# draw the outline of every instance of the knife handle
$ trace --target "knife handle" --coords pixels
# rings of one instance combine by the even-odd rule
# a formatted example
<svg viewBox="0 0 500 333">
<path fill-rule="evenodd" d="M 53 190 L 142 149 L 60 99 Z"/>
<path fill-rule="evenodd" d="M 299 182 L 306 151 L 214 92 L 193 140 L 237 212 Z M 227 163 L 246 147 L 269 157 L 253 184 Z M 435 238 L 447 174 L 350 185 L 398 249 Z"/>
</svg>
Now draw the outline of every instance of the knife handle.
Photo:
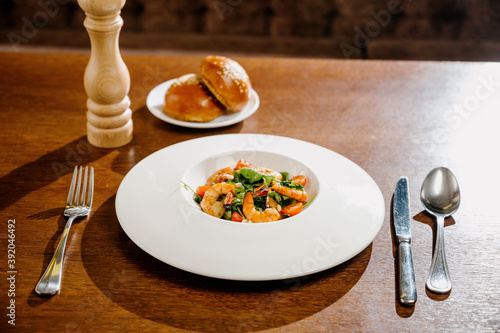
<svg viewBox="0 0 500 333">
<path fill-rule="evenodd" d="M 403 305 L 412 306 L 414 305 L 417 299 L 417 294 L 413 266 L 412 253 L 410 243 L 407 241 L 400 241 L 398 250 L 399 272 L 399 300 Z"/>
</svg>

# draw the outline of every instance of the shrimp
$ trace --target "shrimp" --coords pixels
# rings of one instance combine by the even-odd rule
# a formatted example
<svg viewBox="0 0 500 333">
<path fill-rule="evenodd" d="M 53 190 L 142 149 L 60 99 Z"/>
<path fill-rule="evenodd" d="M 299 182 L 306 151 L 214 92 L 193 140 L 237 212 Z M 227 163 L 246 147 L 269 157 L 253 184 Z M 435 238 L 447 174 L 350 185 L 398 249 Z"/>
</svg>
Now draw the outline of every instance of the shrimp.
<svg viewBox="0 0 500 333">
<path fill-rule="evenodd" d="M 281 181 L 282 179 L 282 174 L 279 172 L 268 168 L 260 167 L 256 167 L 252 165 L 248 162 L 242 159 L 240 159 L 237 164 L 236 169 L 238 171 L 245 167 L 252 169 L 266 175 L 271 175 L 275 176 L 277 180 Z"/>
<path fill-rule="evenodd" d="M 294 199 L 301 202 L 306 202 L 307 198 L 307 194 L 305 190 L 301 190 L 283 186 L 277 183 L 274 183 L 271 187 L 274 191 L 280 194 Z"/>
<path fill-rule="evenodd" d="M 275 176 L 278 181 L 281 181 L 282 179 L 282 175 L 280 172 L 270 169 L 262 167 L 252 167 L 253 170 L 260 172 L 266 175 L 271 175 Z"/>
<path fill-rule="evenodd" d="M 281 216 L 277 209 L 270 207 L 265 209 L 264 211 L 260 212 L 255 209 L 253 197 L 251 192 L 248 192 L 245 196 L 243 202 L 243 211 L 245 218 L 255 223 L 268 222 L 275 221 L 279 220 Z"/>
<path fill-rule="evenodd" d="M 266 202 L 266 206 L 268 206 L 275 209 L 279 212 L 283 211 L 282 210 L 282 207 L 272 198 L 268 196 Z"/>
<path fill-rule="evenodd" d="M 204 196 L 200 204 L 204 212 L 208 214 L 218 218 L 222 217 L 225 212 L 224 204 L 223 201 L 218 201 L 218 199 L 221 195 L 225 195 L 234 194 L 235 188 L 233 184 L 219 183 L 212 186 L 206 191 Z"/>
<path fill-rule="evenodd" d="M 206 185 L 211 185 L 221 183 L 226 181 L 229 179 L 233 179 L 234 177 L 233 175 L 234 171 L 231 167 L 227 167 L 217 171 L 208 178 Z"/>
</svg>

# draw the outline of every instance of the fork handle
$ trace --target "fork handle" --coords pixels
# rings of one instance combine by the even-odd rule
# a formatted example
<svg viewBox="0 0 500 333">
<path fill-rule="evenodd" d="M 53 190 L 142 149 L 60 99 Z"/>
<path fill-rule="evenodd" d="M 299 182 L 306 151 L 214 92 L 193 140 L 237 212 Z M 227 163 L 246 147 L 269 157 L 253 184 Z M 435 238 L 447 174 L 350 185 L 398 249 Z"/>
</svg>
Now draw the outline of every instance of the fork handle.
<svg viewBox="0 0 500 333">
<path fill-rule="evenodd" d="M 37 285 L 35 289 L 36 293 L 40 295 L 54 295 L 60 290 L 62 273 L 64 253 L 69 231 L 74 219 L 78 216 L 74 215 L 71 215 L 67 222 L 56 250 L 48 266 L 40 280 Z"/>
</svg>

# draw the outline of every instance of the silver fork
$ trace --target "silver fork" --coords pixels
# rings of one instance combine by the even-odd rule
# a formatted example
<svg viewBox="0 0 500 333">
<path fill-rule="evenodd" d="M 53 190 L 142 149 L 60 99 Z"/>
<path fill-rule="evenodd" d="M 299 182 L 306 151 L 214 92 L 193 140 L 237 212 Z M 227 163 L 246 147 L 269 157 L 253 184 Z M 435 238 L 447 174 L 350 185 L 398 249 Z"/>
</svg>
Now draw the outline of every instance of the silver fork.
<svg viewBox="0 0 500 333">
<path fill-rule="evenodd" d="M 70 228 L 75 218 L 80 218 L 88 216 L 91 210 L 94 187 L 94 172 L 93 167 L 90 167 L 90 175 L 88 167 L 85 167 L 84 171 L 83 190 L 82 187 L 82 177 L 83 171 L 81 167 L 75 167 L 64 213 L 65 216 L 69 217 L 56 250 L 48 266 L 35 289 L 36 293 L 40 295 L 54 295 L 60 290 L 64 255 L 65 247 Z M 87 182 L 88 184 L 88 194 L 86 197 L 87 191 Z"/>
</svg>

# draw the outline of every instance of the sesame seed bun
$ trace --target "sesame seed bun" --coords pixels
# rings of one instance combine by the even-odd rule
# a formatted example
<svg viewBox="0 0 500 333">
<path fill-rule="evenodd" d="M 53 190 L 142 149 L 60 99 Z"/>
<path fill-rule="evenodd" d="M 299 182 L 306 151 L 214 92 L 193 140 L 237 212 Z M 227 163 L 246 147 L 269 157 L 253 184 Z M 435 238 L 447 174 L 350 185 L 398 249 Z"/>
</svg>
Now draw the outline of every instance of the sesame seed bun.
<svg viewBox="0 0 500 333">
<path fill-rule="evenodd" d="M 239 112 L 244 108 L 248 101 L 250 92 L 252 88 L 249 77 L 243 67 L 235 61 L 229 58 L 222 56 L 211 55 L 204 58 L 200 65 L 200 73 L 204 83 L 207 87 L 217 99 L 221 103 L 231 112 Z"/>
<path fill-rule="evenodd" d="M 219 103 L 205 86 L 200 76 L 195 74 L 186 74 L 176 79 L 167 91 L 165 97 L 165 104 L 163 110 L 165 114 L 172 118 L 183 121 L 196 122 L 208 122 L 225 113 L 225 107 Z"/>
</svg>

